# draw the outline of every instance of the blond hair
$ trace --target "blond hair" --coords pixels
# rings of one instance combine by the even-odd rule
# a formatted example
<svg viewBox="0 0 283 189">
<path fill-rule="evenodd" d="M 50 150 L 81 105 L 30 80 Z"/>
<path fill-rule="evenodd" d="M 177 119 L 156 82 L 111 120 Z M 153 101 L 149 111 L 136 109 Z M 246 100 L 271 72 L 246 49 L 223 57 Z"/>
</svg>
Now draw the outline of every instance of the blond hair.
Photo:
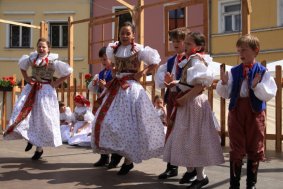
<svg viewBox="0 0 283 189">
<path fill-rule="evenodd" d="M 255 51 L 256 49 L 260 49 L 259 39 L 255 36 L 248 34 L 242 36 L 237 40 L 236 47 L 241 47 L 241 46 L 246 44 L 247 45 L 253 50 Z"/>
</svg>

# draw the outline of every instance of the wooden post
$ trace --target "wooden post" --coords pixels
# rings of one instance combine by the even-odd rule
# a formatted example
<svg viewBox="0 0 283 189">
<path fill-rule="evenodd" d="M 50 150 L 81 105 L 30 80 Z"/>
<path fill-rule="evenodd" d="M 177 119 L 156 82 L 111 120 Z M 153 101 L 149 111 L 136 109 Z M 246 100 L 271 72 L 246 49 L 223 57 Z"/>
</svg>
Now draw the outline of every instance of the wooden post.
<svg viewBox="0 0 283 189">
<path fill-rule="evenodd" d="M 79 73 L 79 81 L 80 79 L 79 84 L 80 88 L 79 89 L 79 94 L 81 94 L 82 96 L 83 92 L 83 73 Z"/>
<path fill-rule="evenodd" d="M 74 25 L 72 24 L 73 20 L 73 18 L 71 15 L 68 19 L 68 32 L 69 30 L 68 37 L 68 62 L 69 64 L 73 69 L 74 65 L 73 61 L 74 53 Z M 73 81 L 74 75 L 72 72 L 70 76 L 68 79 L 68 93 L 67 98 L 69 107 L 73 110 L 74 109 L 74 105 L 73 100 L 74 96 L 73 94 L 75 93 L 71 93 L 70 90 L 71 89 L 73 88 L 74 91 L 74 83 Z"/>
<path fill-rule="evenodd" d="M 251 1 L 249 0 L 242 0 L 242 35 L 249 34 L 250 34 L 251 27 L 250 16 L 251 11 L 252 13 Z"/>
<path fill-rule="evenodd" d="M 276 122 L 275 120 L 276 128 L 276 143 L 275 141 L 276 148 L 276 152 L 281 152 L 282 150 L 282 137 L 281 139 L 282 131 L 282 67 L 278 65 L 276 67 L 276 78 L 277 90 L 275 107 L 276 113 Z"/>
<path fill-rule="evenodd" d="M 3 95 L 2 110 L 2 114 L 1 116 L 2 120 L 1 118 L 2 124 L 1 122 L 2 128 L 3 132 L 6 128 L 6 119 L 7 105 L 7 101 L 6 103 L 7 99 L 7 92 L 5 91 L 3 91 Z"/>
<path fill-rule="evenodd" d="M 48 37 L 48 28 L 47 24 L 43 21 L 41 21 L 40 24 L 40 37 L 45 38 L 47 39 Z"/>
<path fill-rule="evenodd" d="M 224 146 L 225 146 L 226 133 L 225 129 L 226 119 L 226 101 L 225 99 L 221 97 L 220 100 L 220 118 L 221 134 L 221 145 Z M 226 67 L 225 65 L 224 68 L 224 72 L 225 74 Z"/>
</svg>

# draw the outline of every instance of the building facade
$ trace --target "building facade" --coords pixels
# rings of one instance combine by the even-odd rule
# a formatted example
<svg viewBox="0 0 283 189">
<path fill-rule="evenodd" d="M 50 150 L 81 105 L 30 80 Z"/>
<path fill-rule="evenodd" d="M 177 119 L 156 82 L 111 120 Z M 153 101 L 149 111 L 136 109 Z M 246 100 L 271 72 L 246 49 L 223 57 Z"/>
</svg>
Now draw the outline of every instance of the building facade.
<svg viewBox="0 0 283 189">
<path fill-rule="evenodd" d="M 59 54 L 59 59 L 68 63 L 68 17 L 72 16 L 74 20 L 78 20 L 88 18 L 90 17 L 91 5 L 90 0 L 50 0 L 46 1 L 26 0 L 25 1 L 19 0 L 0 0 L 0 19 L 6 20 L 39 26 L 41 21 L 48 23 L 48 39 L 51 43 L 51 52 Z M 28 54 L 31 52 L 36 50 L 36 43 L 40 35 L 39 29 L 30 28 L 14 25 L 0 23 L 0 77 L 9 76 L 15 74 L 17 78 L 22 78 L 20 71 L 17 65 L 18 59 L 24 54 Z M 80 72 L 85 73 L 89 73 L 88 54 L 88 38 L 82 36 L 87 36 L 88 30 L 88 24 L 81 24 L 74 27 L 75 38 L 74 39 L 74 77 L 77 77 Z"/>
<path fill-rule="evenodd" d="M 210 0 L 210 9 L 211 11 L 210 16 L 211 20 L 210 25 L 210 52 L 214 58 L 215 61 L 231 65 L 235 65 L 240 63 L 236 50 L 236 41 L 241 35 L 241 30 L 242 26 L 241 19 L 241 0 Z M 263 61 L 270 62 L 280 60 L 283 58 L 283 0 L 251 0 L 252 10 L 250 18 L 251 26 L 251 34 L 257 36 L 260 41 L 260 52 L 257 58 L 258 61 Z"/>
</svg>

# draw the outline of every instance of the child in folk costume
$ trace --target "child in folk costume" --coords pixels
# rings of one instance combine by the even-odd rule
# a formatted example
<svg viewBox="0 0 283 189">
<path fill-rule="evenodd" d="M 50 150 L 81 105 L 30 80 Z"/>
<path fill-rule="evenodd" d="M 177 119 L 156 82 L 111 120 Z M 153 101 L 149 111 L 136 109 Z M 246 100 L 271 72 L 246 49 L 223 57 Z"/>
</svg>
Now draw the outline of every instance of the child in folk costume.
<svg viewBox="0 0 283 189">
<path fill-rule="evenodd" d="M 65 103 L 60 101 L 59 103 L 60 119 L 60 126 L 62 142 L 68 142 L 69 137 L 70 139 L 71 131 L 71 119 L 72 113 L 70 108 L 68 107 L 66 107 Z"/>
<path fill-rule="evenodd" d="M 105 87 L 106 83 L 107 83 L 113 79 L 112 74 L 112 69 L 111 60 L 107 58 L 106 51 L 106 47 L 102 47 L 99 51 L 98 55 L 99 55 L 100 60 L 104 68 L 103 70 L 99 72 L 99 74 L 94 76 L 93 80 L 89 83 L 88 88 L 90 91 L 95 93 L 99 96 L 100 96 Z M 109 164 L 109 154 L 101 154 L 101 156 L 99 160 L 93 164 L 95 168 L 96 167 L 101 167 L 107 165 L 107 168 L 110 169 L 115 168 L 119 163 L 122 157 L 118 154 L 113 153 L 111 156 L 111 160 Z"/>
<path fill-rule="evenodd" d="M 162 122 L 165 127 L 165 130 L 163 131 L 166 131 L 167 119 L 166 121 L 167 113 L 165 105 L 164 107 L 164 102 L 162 98 L 158 95 L 156 95 L 154 99 L 154 107 L 160 118 Z"/>
<path fill-rule="evenodd" d="M 164 138 L 163 125 L 154 109 L 153 105 L 142 86 L 138 81 L 145 73 L 155 68 L 160 61 L 160 57 L 157 51 L 149 47 L 145 47 L 134 42 L 135 27 L 129 22 L 125 22 L 119 31 L 120 42 L 110 43 L 107 49 L 107 56 L 114 65 L 114 69 L 115 78 L 110 82 L 106 84 L 106 89 L 97 101 L 101 105 L 94 106 L 94 110 L 98 107 L 95 117 L 93 128 L 93 135 L 92 144 L 95 152 L 103 153 L 107 152 L 109 153 L 114 152 L 125 157 L 125 161 L 117 175 L 125 175 L 134 167 L 133 162 L 138 163 L 142 161 L 153 157 L 157 157 L 162 154 L 164 145 Z M 138 72 L 142 60 L 148 65 L 144 70 Z"/>
<path fill-rule="evenodd" d="M 277 88 L 275 81 L 266 68 L 256 61 L 256 56 L 258 55 L 260 47 L 258 38 L 251 35 L 244 35 L 238 39 L 236 46 L 242 63 L 240 65 L 233 67 L 229 73 L 222 70 L 222 74 L 221 79 L 218 83 L 216 89 L 217 93 L 223 98 L 230 99 L 228 119 L 228 130 L 230 142 L 230 189 L 239 189 L 240 187 L 241 170 L 244 156 L 247 155 L 247 173 L 246 188 L 251 189 L 256 188 L 257 176 L 259 161 L 264 160 L 264 148 L 265 126 L 265 118 L 266 102 L 273 98 L 276 94 Z"/>
<path fill-rule="evenodd" d="M 91 130 L 91 123 L 94 119 L 94 117 L 89 107 L 90 103 L 85 97 L 81 95 L 78 95 L 74 97 L 75 107 L 71 120 L 72 121 L 71 132 L 71 136 L 68 140 L 68 144 L 71 145 L 86 146 L 90 146 L 91 142 L 91 134 L 90 136 Z"/>
<path fill-rule="evenodd" d="M 208 178 L 204 172 L 204 167 L 224 163 L 224 159 L 220 143 L 217 132 L 215 128 L 212 111 L 206 95 L 202 93 L 205 87 L 207 87 L 211 85 L 213 81 L 213 73 L 208 70 L 207 66 L 212 60 L 210 56 L 204 54 L 205 48 L 205 38 L 203 34 L 196 32 L 192 32 L 187 35 L 185 41 L 185 50 L 188 60 L 182 61 L 179 65 L 179 67 L 183 68 L 180 80 L 178 86 L 182 92 L 179 93 L 176 101 L 178 105 L 172 115 L 175 113 L 174 128 L 165 145 L 164 156 L 164 160 L 173 164 L 186 167 L 187 171 L 183 177 L 186 180 L 190 180 L 197 175 L 197 177 L 188 188 L 201 188 L 209 182 Z M 167 79 L 166 82 L 169 83 L 174 80 Z"/>
<path fill-rule="evenodd" d="M 186 28 L 176 28 L 178 29 L 170 30 L 169 35 L 174 49 L 176 54 L 168 59 L 167 62 L 159 67 L 155 76 L 155 81 L 157 88 L 167 88 L 164 97 L 164 101 L 166 105 L 167 115 L 167 127 L 166 138 L 167 140 L 173 128 L 173 125 L 170 119 L 174 105 L 176 96 L 180 90 L 177 85 L 181 75 L 182 69 L 178 65 L 182 60 L 186 58 L 184 50 L 184 44 L 185 36 L 190 31 Z M 160 179 L 166 179 L 170 177 L 178 176 L 178 166 L 173 165 L 168 161 L 166 170 L 157 177 Z M 165 77 L 170 77 L 175 82 L 170 82 L 170 85 L 165 82 Z"/>
<path fill-rule="evenodd" d="M 28 141 L 25 151 L 29 151 L 34 144 L 37 148 L 32 159 L 37 161 L 43 153 L 42 147 L 56 147 L 62 145 L 62 141 L 60 133 L 59 107 L 58 105 L 57 94 L 55 88 L 66 79 L 67 79 L 72 72 L 72 68 L 67 64 L 58 60 L 58 54 L 50 53 L 50 44 L 46 39 L 40 38 L 37 43 L 37 52 L 30 53 L 30 56 L 24 55 L 19 61 L 19 66 L 25 80 L 28 84 L 23 88 L 22 92 L 17 101 L 12 113 L 8 128 L 7 129 L 4 134 L 4 139 L 18 139 L 23 138 Z M 54 81 L 53 78 L 54 73 L 58 73 L 59 79 Z M 31 67 L 32 71 L 31 76 L 28 76 L 27 70 Z"/>
</svg>

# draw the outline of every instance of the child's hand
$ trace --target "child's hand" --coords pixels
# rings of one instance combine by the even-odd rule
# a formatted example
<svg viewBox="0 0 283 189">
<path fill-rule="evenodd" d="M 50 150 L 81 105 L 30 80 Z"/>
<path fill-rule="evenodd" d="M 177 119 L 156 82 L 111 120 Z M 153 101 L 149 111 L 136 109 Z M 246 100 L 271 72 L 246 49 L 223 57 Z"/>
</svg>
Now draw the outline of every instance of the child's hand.
<svg viewBox="0 0 283 189">
<path fill-rule="evenodd" d="M 82 128 L 78 128 L 77 132 L 75 133 L 80 133 L 83 129 Z"/>
<path fill-rule="evenodd" d="M 221 67 L 220 73 L 221 71 L 220 76 L 220 78 L 222 82 L 222 85 L 226 85 L 227 84 L 229 79 L 228 72 L 227 71 L 225 72 L 223 67 Z"/>
<path fill-rule="evenodd" d="M 173 74 L 169 73 L 170 72 L 167 72 L 164 77 L 164 83 L 166 87 L 170 87 L 174 86 L 176 82 L 174 82 L 173 78 Z"/>
<path fill-rule="evenodd" d="M 99 85 L 101 88 L 105 88 L 104 87 L 106 84 L 106 80 L 102 79 L 104 80 L 100 79 L 99 81 Z"/>
<path fill-rule="evenodd" d="M 97 84 L 98 79 L 96 79 L 92 81 L 92 85 L 94 86 L 98 85 Z"/>
<path fill-rule="evenodd" d="M 252 82 L 252 88 L 255 88 L 260 81 L 261 79 L 261 74 L 260 73 L 256 73 L 256 74 Z"/>
<path fill-rule="evenodd" d="M 32 81 L 32 77 L 25 77 L 24 80 L 28 83 L 30 83 Z"/>
</svg>

